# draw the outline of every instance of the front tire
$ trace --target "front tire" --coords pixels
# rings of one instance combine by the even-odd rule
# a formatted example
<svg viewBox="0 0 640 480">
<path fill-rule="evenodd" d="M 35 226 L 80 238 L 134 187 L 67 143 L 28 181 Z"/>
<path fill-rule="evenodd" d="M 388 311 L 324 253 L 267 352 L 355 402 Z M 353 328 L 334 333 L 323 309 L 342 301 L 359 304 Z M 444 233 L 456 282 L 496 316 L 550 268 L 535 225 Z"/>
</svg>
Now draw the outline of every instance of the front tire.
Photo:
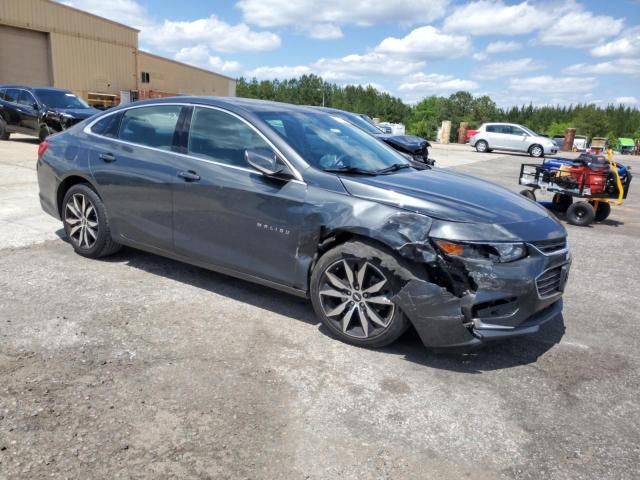
<svg viewBox="0 0 640 480">
<path fill-rule="evenodd" d="M 599 201 L 595 210 L 595 222 L 601 222 L 607 219 L 611 212 L 611 205 L 607 202 L 603 201 Z"/>
<path fill-rule="evenodd" d="M 596 213 L 592 205 L 584 201 L 580 201 L 569 206 L 566 213 L 567 220 L 570 224 L 578 226 L 587 226 L 594 222 Z"/>
<path fill-rule="evenodd" d="M 352 241 L 336 247 L 324 254 L 315 266 L 311 278 L 311 298 L 313 307 L 317 315 L 333 336 L 346 343 L 354 345 L 373 348 L 386 346 L 396 341 L 408 328 L 409 322 L 399 307 L 392 302 L 391 298 L 398 293 L 411 275 L 401 259 L 382 249 L 360 241 Z"/>
<path fill-rule="evenodd" d="M 544 155 L 544 150 L 542 146 L 535 144 L 536 145 L 532 145 L 529 149 L 529 153 L 532 157 L 537 158 L 543 157 Z"/>
<path fill-rule="evenodd" d="M 89 258 L 97 258 L 113 254 L 122 247 L 112 240 L 109 225 L 109 220 L 106 210 L 102 201 L 95 191 L 87 184 L 76 184 L 71 187 L 64 196 L 61 215 L 65 232 L 76 253 Z"/>
<path fill-rule="evenodd" d="M 489 152 L 488 144 L 487 142 L 483 140 L 479 140 L 478 142 L 477 140 L 475 147 L 478 153 L 485 153 Z"/>
</svg>

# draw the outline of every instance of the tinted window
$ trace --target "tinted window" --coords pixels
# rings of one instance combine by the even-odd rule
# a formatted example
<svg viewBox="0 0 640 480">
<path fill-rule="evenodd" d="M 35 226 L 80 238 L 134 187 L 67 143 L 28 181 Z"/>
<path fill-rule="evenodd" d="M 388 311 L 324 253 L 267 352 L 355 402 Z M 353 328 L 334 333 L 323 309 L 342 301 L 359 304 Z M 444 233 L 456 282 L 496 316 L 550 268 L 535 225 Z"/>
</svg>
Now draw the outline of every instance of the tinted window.
<svg viewBox="0 0 640 480">
<path fill-rule="evenodd" d="M 254 130 L 242 121 L 231 115 L 218 110 L 196 107 L 191 120 L 188 144 L 188 154 L 209 159 L 226 164 L 238 166 L 247 166 L 244 155 L 245 149 L 252 148 L 270 148 L 266 141 Z"/>
<path fill-rule="evenodd" d="M 165 105 L 154 106 L 135 108 L 125 111 L 120 125 L 118 138 L 125 141 L 142 145 L 163 149 L 170 150 L 172 146 L 175 129 L 181 110 L 181 106 Z"/>
<path fill-rule="evenodd" d="M 116 114 L 112 115 L 109 115 L 99 120 L 91 127 L 91 131 L 96 134 L 102 135 L 111 138 L 117 138 L 121 117 L 122 119 L 122 114 Z"/>
<path fill-rule="evenodd" d="M 79 98 L 71 92 L 59 90 L 37 89 L 35 92 L 41 102 L 51 108 L 85 109 L 90 107 L 85 101 Z"/>
<path fill-rule="evenodd" d="M 497 129 L 495 125 L 488 125 L 486 128 L 486 132 L 490 132 L 494 133 L 497 132 Z"/>
<path fill-rule="evenodd" d="M 5 95 L 5 89 L 0 89 L 0 99 L 3 99 L 4 101 Z"/>
<path fill-rule="evenodd" d="M 16 89 L 7 89 L 5 96 L 6 100 L 10 102 L 17 102 L 17 100 L 19 96 L 20 91 Z"/>
<path fill-rule="evenodd" d="M 521 136 L 525 134 L 525 131 L 517 127 L 510 126 L 509 129 L 510 130 L 509 133 L 513 135 L 517 135 Z"/>
<path fill-rule="evenodd" d="M 34 98 L 28 91 L 22 90 L 20 93 L 19 100 L 18 98 L 18 103 L 23 105 L 32 107 L 36 102 Z"/>
</svg>

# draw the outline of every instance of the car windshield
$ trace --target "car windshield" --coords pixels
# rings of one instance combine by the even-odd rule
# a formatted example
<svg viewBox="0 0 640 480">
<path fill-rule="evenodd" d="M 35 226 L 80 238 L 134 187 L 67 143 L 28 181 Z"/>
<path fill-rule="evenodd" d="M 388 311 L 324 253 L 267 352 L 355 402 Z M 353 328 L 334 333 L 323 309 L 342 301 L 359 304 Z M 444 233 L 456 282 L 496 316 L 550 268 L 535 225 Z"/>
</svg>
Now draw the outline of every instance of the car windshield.
<svg viewBox="0 0 640 480">
<path fill-rule="evenodd" d="M 346 112 L 338 112 L 334 113 L 331 113 L 331 115 L 343 118 L 352 124 L 366 132 L 372 135 L 379 135 L 383 132 L 374 125 L 368 122 L 363 118 L 358 115 Z"/>
<path fill-rule="evenodd" d="M 310 164 L 317 169 L 358 174 L 370 174 L 389 173 L 396 170 L 410 167 L 410 163 L 402 156 L 386 145 L 343 119 L 332 114 L 288 111 L 263 111 L 256 114 L 263 120 Z"/>
<path fill-rule="evenodd" d="M 41 89 L 42 90 L 34 90 L 41 103 L 50 108 L 73 109 L 85 109 L 90 108 L 88 104 L 73 94 L 69 92 L 62 91 Z"/>
</svg>

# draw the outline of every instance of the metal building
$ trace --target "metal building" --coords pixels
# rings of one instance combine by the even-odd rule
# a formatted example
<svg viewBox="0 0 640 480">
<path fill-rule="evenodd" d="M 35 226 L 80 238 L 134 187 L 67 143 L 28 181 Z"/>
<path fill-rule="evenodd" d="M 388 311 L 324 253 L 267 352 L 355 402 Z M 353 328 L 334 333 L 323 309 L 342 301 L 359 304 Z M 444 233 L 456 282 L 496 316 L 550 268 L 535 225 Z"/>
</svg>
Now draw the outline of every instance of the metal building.
<svg viewBox="0 0 640 480">
<path fill-rule="evenodd" d="M 17 83 L 35 85 L 47 85 L 69 89 L 93 105 L 110 106 L 120 103 L 121 96 L 137 99 L 185 94 L 235 96 L 235 79 L 141 51 L 138 47 L 138 30 L 50 0 L 0 0 L 0 83 Z"/>
</svg>

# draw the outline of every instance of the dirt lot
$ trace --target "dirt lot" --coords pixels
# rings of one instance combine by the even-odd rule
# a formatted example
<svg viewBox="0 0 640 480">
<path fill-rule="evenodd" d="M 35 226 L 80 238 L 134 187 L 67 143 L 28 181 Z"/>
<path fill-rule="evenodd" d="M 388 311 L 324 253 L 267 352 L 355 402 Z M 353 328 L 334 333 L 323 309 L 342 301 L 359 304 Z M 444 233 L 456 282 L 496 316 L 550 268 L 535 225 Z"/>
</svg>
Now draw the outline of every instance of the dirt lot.
<svg viewBox="0 0 640 480">
<path fill-rule="evenodd" d="M 394 347 L 378 351 L 355 348 L 331 339 L 315 319 L 309 303 L 275 291 L 129 249 L 105 261 L 93 261 L 77 256 L 56 233 L 61 226 L 38 211 L 34 164 L 36 143 L 20 139 L 0 144 L 0 478 L 244 478 L 357 479 L 372 478 L 495 479 L 636 479 L 640 470 L 640 332 L 640 196 L 637 192 L 604 223 L 590 228 L 568 227 L 574 262 L 565 302 L 565 313 L 536 336 L 494 345 L 470 354 L 437 354 L 425 350 L 411 331 Z M 495 180 L 516 190 L 517 168 L 527 157 L 477 154 L 465 146 L 434 151 L 442 165 Z M 640 159 L 624 159 L 639 171 Z"/>
</svg>

